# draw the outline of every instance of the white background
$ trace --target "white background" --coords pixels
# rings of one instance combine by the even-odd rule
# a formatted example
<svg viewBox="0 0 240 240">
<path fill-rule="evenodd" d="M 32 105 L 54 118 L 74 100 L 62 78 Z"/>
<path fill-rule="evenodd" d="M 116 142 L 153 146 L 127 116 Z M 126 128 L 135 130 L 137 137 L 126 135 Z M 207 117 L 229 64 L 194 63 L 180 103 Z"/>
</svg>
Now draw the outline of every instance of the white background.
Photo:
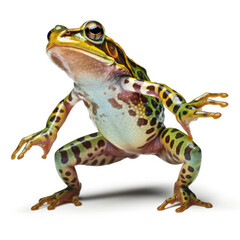
<svg viewBox="0 0 240 240">
<path fill-rule="evenodd" d="M 239 177 L 240 162 L 239 85 L 240 75 L 239 68 L 240 60 L 239 1 L 204 0 L 200 1 L 110 1 L 104 0 L 78 1 L 44 1 L 1 1 L 1 89 L 1 168 L 0 181 L 1 187 L 0 204 L 1 234 L 6 239 L 122 239 L 209 239 L 218 237 L 235 239 L 238 233 L 240 208 Z M 11 161 L 10 157 L 21 138 L 43 128 L 49 115 L 59 101 L 72 90 L 72 81 L 60 69 L 50 62 L 45 52 L 47 32 L 57 24 L 61 24 L 71 28 L 80 26 L 85 21 L 91 19 L 99 20 L 105 27 L 106 33 L 122 46 L 130 57 L 146 68 L 152 81 L 164 83 L 178 91 L 189 101 L 205 92 L 229 92 L 229 106 L 223 110 L 217 106 L 204 108 L 209 111 L 220 111 L 223 115 L 219 120 L 201 119 L 191 124 L 192 133 L 197 144 L 202 148 L 203 160 L 200 174 L 191 187 L 198 197 L 213 204 L 214 208 L 210 209 L 192 207 L 182 214 L 175 213 L 175 206 L 159 213 L 156 209 L 167 197 L 171 196 L 174 183 L 177 178 L 180 167 L 168 164 L 154 156 L 142 156 L 135 160 L 128 159 L 110 166 L 98 167 L 77 166 L 80 181 L 84 184 L 81 194 L 82 206 L 78 208 L 69 203 L 49 212 L 46 207 L 34 212 L 29 209 L 39 198 L 53 193 L 66 187 L 56 173 L 53 156 L 56 149 L 76 138 L 96 131 L 83 104 L 78 104 L 72 111 L 66 123 L 62 128 L 54 145 L 46 160 L 41 159 L 42 151 L 39 147 L 33 147 L 22 160 Z M 166 111 L 166 126 L 180 128 L 174 117 Z"/>
</svg>

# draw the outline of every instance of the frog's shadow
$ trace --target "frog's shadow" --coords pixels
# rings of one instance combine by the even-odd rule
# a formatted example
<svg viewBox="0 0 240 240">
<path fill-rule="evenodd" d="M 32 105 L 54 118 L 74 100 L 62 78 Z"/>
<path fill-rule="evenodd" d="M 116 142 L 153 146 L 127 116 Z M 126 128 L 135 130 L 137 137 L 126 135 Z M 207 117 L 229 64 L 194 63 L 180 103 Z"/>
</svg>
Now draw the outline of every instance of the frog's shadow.
<svg viewBox="0 0 240 240">
<path fill-rule="evenodd" d="M 92 194 L 84 194 L 80 195 L 79 200 L 82 201 L 86 201 L 104 199 L 112 199 L 117 198 L 122 200 L 125 199 L 130 199 L 134 200 L 138 199 L 149 198 L 160 199 L 169 195 L 170 194 L 171 196 L 171 191 L 169 191 L 169 187 L 167 185 L 165 188 L 157 186 L 146 186 L 142 187 L 135 187 L 128 189 L 115 190 L 115 191 Z"/>
</svg>

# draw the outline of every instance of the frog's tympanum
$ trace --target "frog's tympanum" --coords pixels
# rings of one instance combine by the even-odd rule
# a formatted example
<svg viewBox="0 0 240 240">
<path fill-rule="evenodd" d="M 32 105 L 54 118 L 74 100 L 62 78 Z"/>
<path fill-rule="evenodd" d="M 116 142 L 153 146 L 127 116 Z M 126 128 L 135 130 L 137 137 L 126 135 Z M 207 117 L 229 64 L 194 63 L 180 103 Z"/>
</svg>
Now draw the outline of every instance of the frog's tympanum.
<svg viewBox="0 0 240 240">
<path fill-rule="evenodd" d="M 201 149 L 193 140 L 189 126 L 190 122 L 201 117 L 210 117 L 216 119 L 220 117 L 220 113 L 202 111 L 202 107 L 209 104 L 224 107 L 228 106 L 226 102 L 212 100 L 211 97 L 227 97 L 227 93 L 206 93 L 188 102 L 176 91 L 166 85 L 150 81 L 145 69 L 128 57 L 121 46 L 105 35 L 105 30 L 99 22 L 93 21 L 88 21 L 79 28 L 69 29 L 59 24 L 48 33 L 48 44 L 46 50 L 51 60 L 74 80 L 74 88 L 56 107 L 48 119 L 46 126 L 43 130 L 23 138 L 12 155 L 13 160 L 18 152 L 24 145 L 22 152 L 16 158 L 21 159 L 32 146 L 37 145 L 43 148 L 44 153 L 42 157 L 46 157 L 57 136 L 58 132 L 75 104 L 82 100 L 90 113 L 90 117 L 99 131 L 79 138 L 61 147 L 55 154 L 55 161 L 58 174 L 68 187 L 51 195 L 40 199 L 38 203 L 32 207 L 32 211 L 38 209 L 45 203 L 49 204 L 48 209 L 53 209 L 60 204 L 72 202 L 77 206 L 82 205 L 78 198 L 81 188 L 75 168 L 76 165 L 100 166 L 114 163 L 126 158 L 135 158 L 142 154 L 150 154 L 155 155 L 172 164 L 183 164 L 174 187 L 173 196 L 165 200 L 163 204 L 159 206 L 157 210 L 164 210 L 167 205 L 177 202 L 181 204 L 175 211 L 182 212 L 192 205 L 202 206 L 208 208 L 212 207 L 211 203 L 200 201 L 188 187 L 198 175 L 201 163 Z M 174 114 L 177 120 L 187 134 L 175 128 L 166 128 L 164 124 L 164 107 Z"/>
</svg>

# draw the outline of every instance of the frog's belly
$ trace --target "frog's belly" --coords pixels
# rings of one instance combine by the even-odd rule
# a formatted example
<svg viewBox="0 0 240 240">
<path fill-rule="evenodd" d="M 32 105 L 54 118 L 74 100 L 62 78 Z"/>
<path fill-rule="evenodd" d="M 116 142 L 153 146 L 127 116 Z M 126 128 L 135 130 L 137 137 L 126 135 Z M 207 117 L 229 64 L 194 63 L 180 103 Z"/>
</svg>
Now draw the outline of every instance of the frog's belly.
<svg viewBox="0 0 240 240">
<path fill-rule="evenodd" d="M 128 110 L 123 109 L 119 110 L 111 109 L 111 114 L 107 111 L 101 112 L 101 109 L 98 109 L 99 114 L 96 115 L 90 114 L 91 119 L 93 120 L 95 124 L 98 129 L 103 135 L 107 140 L 117 147 L 126 151 L 133 152 L 139 152 L 144 145 L 155 138 L 160 130 L 157 127 L 153 128 L 150 124 L 151 118 L 147 119 L 140 116 L 134 116 L 134 117 L 130 115 Z"/>
</svg>

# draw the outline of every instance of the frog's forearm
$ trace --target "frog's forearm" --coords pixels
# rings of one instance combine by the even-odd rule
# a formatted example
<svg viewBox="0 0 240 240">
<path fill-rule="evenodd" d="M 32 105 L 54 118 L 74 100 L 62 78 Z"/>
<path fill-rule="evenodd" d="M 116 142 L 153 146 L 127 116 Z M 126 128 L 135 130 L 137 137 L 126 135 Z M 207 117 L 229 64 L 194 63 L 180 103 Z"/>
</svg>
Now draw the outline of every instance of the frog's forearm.
<svg viewBox="0 0 240 240">
<path fill-rule="evenodd" d="M 80 100 L 81 100 L 79 96 L 72 90 L 68 96 L 66 97 L 61 101 L 59 103 L 56 107 L 52 113 L 49 117 L 47 121 L 46 128 L 48 128 L 54 131 L 58 131 L 61 127 L 65 121 L 70 111 L 75 104 Z"/>
<path fill-rule="evenodd" d="M 122 84 L 121 84 L 124 90 L 129 91 L 135 92 L 146 95 L 155 97 L 161 99 L 161 100 L 168 110 L 175 114 L 176 114 L 178 110 L 182 104 L 186 103 L 185 99 L 178 93 L 174 90 L 163 84 L 156 83 L 148 81 L 141 81 L 130 77 L 122 81 Z"/>
</svg>

